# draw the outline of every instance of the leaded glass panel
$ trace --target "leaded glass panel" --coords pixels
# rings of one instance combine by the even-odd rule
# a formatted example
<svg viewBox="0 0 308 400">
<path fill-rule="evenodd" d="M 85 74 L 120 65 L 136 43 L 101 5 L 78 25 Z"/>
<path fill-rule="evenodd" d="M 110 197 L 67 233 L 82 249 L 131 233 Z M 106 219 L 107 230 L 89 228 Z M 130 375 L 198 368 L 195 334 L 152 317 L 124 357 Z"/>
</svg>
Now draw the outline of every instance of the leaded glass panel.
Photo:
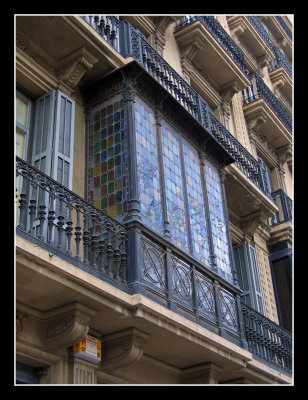
<svg viewBox="0 0 308 400">
<path fill-rule="evenodd" d="M 188 201 L 189 221 L 192 243 L 192 249 L 194 257 L 200 261 L 206 264 L 210 261 L 209 252 L 208 233 L 206 225 L 206 218 L 205 209 L 200 172 L 200 162 L 198 153 L 194 147 L 190 145 L 187 141 L 183 141 L 183 148 L 185 172 L 186 176 L 187 193 Z"/>
<path fill-rule="evenodd" d="M 164 172 L 166 198 L 167 212 L 168 219 L 170 226 L 171 240 L 175 245 L 184 250 L 188 251 L 187 223 L 185 214 L 184 195 L 180 155 L 180 147 L 179 136 L 175 130 L 163 123 L 162 126 L 162 149 Z"/>
<path fill-rule="evenodd" d="M 136 137 L 138 183 L 139 197 L 141 209 L 141 218 L 143 223 L 155 231 L 161 234 L 163 233 L 163 219 L 159 170 L 158 155 L 156 132 L 156 128 L 154 112 L 149 108 L 136 99 L 134 106 Z"/>
<path fill-rule="evenodd" d="M 204 166 L 206 180 L 208 203 L 213 245 L 219 275 L 231 283 L 233 283 L 233 279 L 230 259 L 229 250 L 229 245 L 227 233 L 227 228 L 225 220 L 224 206 L 222 190 L 218 170 L 207 160 L 205 160 L 205 168 Z"/>
<path fill-rule="evenodd" d="M 90 116 L 90 132 L 89 143 L 90 147 L 89 162 L 89 200 L 96 207 L 103 210 L 110 216 L 121 220 L 124 214 L 127 210 L 127 142 L 124 127 L 124 104 L 119 95 L 94 108 Z"/>
</svg>

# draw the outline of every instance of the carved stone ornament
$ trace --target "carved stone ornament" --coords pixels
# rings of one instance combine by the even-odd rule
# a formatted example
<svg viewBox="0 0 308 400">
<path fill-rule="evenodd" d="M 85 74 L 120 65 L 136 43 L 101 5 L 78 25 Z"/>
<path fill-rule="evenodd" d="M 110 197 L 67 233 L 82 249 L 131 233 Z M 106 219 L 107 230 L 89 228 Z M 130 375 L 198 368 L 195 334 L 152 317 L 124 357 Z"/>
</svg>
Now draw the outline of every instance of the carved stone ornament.
<svg viewBox="0 0 308 400">
<path fill-rule="evenodd" d="M 102 337 L 102 366 L 108 369 L 114 369 L 123 367 L 131 364 L 138 361 L 142 357 L 143 353 L 143 348 L 144 342 L 148 339 L 150 335 L 135 328 L 130 328 L 125 330 L 110 334 Z"/>
<path fill-rule="evenodd" d="M 94 309 L 78 303 L 74 303 L 46 312 L 52 315 L 45 321 L 43 332 L 43 342 L 48 346 L 53 348 L 66 347 L 70 346 L 78 342 L 84 338 L 88 332 L 90 318 L 97 312 Z"/>
<path fill-rule="evenodd" d="M 76 87 L 81 79 L 87 71 L 91 69 L 98 60 L 83 47 L 76 51 L 60 60 L 60 66 L 56 69 L 59 75 L 59 79 L 65 83 L 72 88 Z"/>
<path fill-rule="evenodd" d="M 28 315 L 24 313 L 18 312 L 17 311 L 16 318 L 16 336 L 19 336 L 24 330 L 24 322 L 27 317 L 28 319 Z"/>
</svg>

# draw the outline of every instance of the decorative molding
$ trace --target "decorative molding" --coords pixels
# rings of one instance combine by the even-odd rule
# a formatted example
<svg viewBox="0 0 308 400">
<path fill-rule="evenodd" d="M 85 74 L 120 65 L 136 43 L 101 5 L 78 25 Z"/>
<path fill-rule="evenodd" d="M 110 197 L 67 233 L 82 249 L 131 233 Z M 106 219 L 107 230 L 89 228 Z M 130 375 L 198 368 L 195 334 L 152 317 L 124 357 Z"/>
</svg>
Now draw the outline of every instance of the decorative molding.
<svg viewBox="0 0 308 400">
<path fill-rule="evenodd" d="M 68 305 L 60 307 L 49 312 L 48 313 L 52 314 L 45 322 L 43 330 L 43 337 L 42 339 L 45 345 L 52 348 L 67 347 L 72 345 L 78 342 L 84 338 L 88 332 L 89 328 L 90 317 L 96 314 L 96 310 L 79 303 L 73 303 Z"/>
<path fill-rule="evenodd" d="M 149 339 L 150 335 L 135 328 L 128 328 L 128 329 L 103 336 L 102 337 L 102 367 L 109 369 L 115 369 L 130 365 L 138 361 L 143 356 L 143 346 L 145 341 Z"/>
</svg>

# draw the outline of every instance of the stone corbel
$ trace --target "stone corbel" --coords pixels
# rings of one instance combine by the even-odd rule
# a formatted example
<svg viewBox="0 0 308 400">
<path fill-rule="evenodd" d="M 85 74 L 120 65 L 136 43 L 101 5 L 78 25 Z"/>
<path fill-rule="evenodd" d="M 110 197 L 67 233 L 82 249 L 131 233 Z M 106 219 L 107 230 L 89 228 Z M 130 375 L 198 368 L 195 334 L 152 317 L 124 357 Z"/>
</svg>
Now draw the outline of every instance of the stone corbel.
<svg viewBox="0 0 308 400">
<path fill-rule="evenodd" d="M 268 63 L 270 60 L 269 54 L 265 53 L 263 55 L 257 58 L 257 61 L 260 67 L 262 68 L 266 67 Z"/>
<path fill-rule="evenodd" d="M 190 85 L 190 77 L 192 69 L 192 61 L 196 54 L 202 47 L 200 43 L 196 40 L 189 45 L 183 48 L 181 52 L 181 64 L 184 77 L 184 78 Z"/>
<path fill-rule="evenodd" d="M 260 113 L 254 117 L 248 119 L 248 130 L 252 130 L 256 133 L 257 133 L 261 125 L 265 123 L 267 121 L 267 117 L 262 113 Z"/>
<path fill-rule="evenodd" d="M 223 86 L 220 91 L 220 94 L 224 102 L 230 103 L 234 95 L 234 94 L 238 93 L 241 89 L 237 82 L 234 79 Z"/>
<path fill-rule="evenodd" d="M 241 219 L 240 226 L 243 232 L 248 236 L 252 238 L 259 226 L 263 221 L 266 217 L 262 211 L 263 210 L 259 210 L 247 216 L 242 217 Z"/>
<path fill-rule="evenodd" d="M 53 348 L 67 347 L 79 342 L 87 335 L 89 328 L 90 317 L 96 314 L 96 310 L 79 303 L 72 303 L 46 312 L 46 320 L 43 327 L 43 334 L 42 340 L 46 346 Z"/>
<path fill-rule="evenodd" d="M 16 315 L 16 337 L 23 333 L 24 329 L 24 325 L 25 321 L 28 317 L 28 315 L 24 313 L 20 312 L 17 312 Z"/>
<path fill-rule="evenodd" d="M 86 72 L 92 68 L 94 64 L 99 61 L 83 47 L 68 55 L 63 58 L 59 61 L 59 66 L 57 69 L 59 79 L 70 87 L 75 88 L 79 82 Z"/>
<path fill-rule="evenodd" d="M 135 328 L 130 328 L 125 330 L 110 334 L 102 337 L 102 366 L 108 369 L 117 369 L 129 365 L 138 361 L 143 356 L 143 347 L 144 343 L 150 336 L 150 335 Z"/>
</svg>

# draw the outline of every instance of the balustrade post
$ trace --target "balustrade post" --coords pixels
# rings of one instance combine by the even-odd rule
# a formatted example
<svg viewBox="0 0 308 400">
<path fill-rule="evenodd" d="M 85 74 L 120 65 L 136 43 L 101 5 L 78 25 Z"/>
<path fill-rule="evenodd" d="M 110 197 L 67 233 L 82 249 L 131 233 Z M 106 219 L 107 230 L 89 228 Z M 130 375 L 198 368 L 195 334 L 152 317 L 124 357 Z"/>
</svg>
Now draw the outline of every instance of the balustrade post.
<svg viewBox="0 0 308 400">
<path fill-rule="evenodd" d="M 102 221 L 100 221 L 100 236 L 98 244 L 99 252 L 99 257 L 100 263 L 99 270 L 103 273 L 107 272 L 105 270 L 104 264 L 105 265 L 104 255 L 106 250 L 104 236 L 104 226 Z"/>
<path fill-rule="evenodd" d="M 44 240 L 44 227 L 46 211 L 46 194 L 45 187 L 47 186 L 45 180 L 40 180 L 39 183 L 39 188 L 40 186 L 39 193 L 39 212 L 38 210 L 40 224 L 40 228 L 38 237 L 40 240 Z"/>
<path fill-rule="evenodd" d="M 37 206 L 37 183 L 35 182 L 31 182 L 30 185 L 32 188 L 32 194 L 31 198 L 29 202 L 30 203 L 29 208 L 29 217 L 30 215 L 29 222 L 29 226 L 28 233 L 29 233 L 34 236 L 35 236 L 35 231 L 34 222 L 36 214 Z"/>
<path fill-rule="evenodd" d="M 67 251 L 68 255 L 72 256 L 71 247 L 71 240 L 73 227 L 72 214 L 72 200 L 71 196 L 69 196 L 68 209 L 68 215 L 67 219 L 66 224 L 67 225 L 65 229 L 66 233 L 67 241 Z"/>
<path fill-rule="evenodd" d="M 53 233 L 54 227 L 55 213 L 54 204 L 55 200 L 54 187 L 51 183 L 49 186 L 50 192 L 49 197 L 49 201 L 48 218 L 47 216 L 48 222 L 48 228 L 47 239 L 47 243 L 50 244 L 53 242 Z"/>
<path fill-rule="evenodd" d="M 28 171 L 27 171 L 23 169 L 20 175 L 22 176 L 22 188 L 19 197 L 20 197 L 19 202 L 19 221 L 18 228 L 23 229 L 21 230 L 26 230 L 27 224 L 27 215 L 26 211 L 27 207 L 27 202 L 28 192 L 27 188 L 28 184 L 28 180 L 26 178 L 27 174 L 28 176 Z"/>
<path fill-rule="evenodd" d="M 75 259 L 79 261 L 81 261 L 80 250 L 80 244 L 81 238 L 82 232 L 81 234 L 80 215 L 81 205 L 78 200 L 75 204 L 76 214 L 75 236 L 76 250 L 76 254 Z"/>
</svg>

